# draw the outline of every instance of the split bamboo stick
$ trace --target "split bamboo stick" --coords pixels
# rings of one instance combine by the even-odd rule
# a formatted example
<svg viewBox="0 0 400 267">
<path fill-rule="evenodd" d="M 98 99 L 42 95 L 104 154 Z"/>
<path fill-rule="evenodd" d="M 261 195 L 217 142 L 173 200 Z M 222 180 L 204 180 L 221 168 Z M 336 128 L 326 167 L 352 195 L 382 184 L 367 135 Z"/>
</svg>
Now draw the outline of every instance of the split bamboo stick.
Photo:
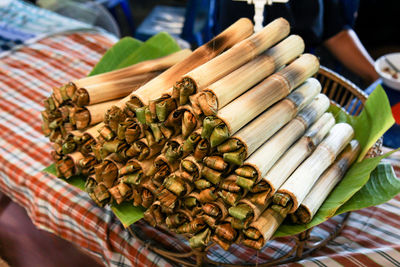
<svg viewBox="0 0 400 267">
<path fill-rule="evenodd" d="M 348 168 L 350 167 L 357 157 L 360 151 L 360 146 L 357 140 L 352 140 L 350 143 L 338 157 L 335 161 L 321 176 L 315 184 L 312 189 L 305 198 L 295 213 L 291 214 L 292 222 L 304 224 L 310 222 L 318 210 L 335 186 L 338 184 L 345 174 Z"/>
<path fill-rule="evenodd" d="M 259 32 L 254 34 L 238 43 L 231 48 L 215 58 L 192 70 L 183 76 L 182 81 L 178 84 L 183 86 L 175 86 L 173 95 L 177 100 L 180 105 L 184 105 L 188 103 L 189 96 L 204 89 L 209 85 L 223 77 L 257 56 L 273 45 L 287 36 L 291 30 L 289 24 L 284 18 L 279 18 L 270 23 Z"/>
<path fill-rule="evenodd" d="M 220 144 L 228 138 L 230 134 L 234 134 L 245 125 L 273 104 L 289 94 L 292 90 L 298 86 L 317 71 L 319 67 L 318 59 L 314 56 L 309 54 L 304 54 L 282 70 L 269 77 L 259 84 L 230 103 L 219 111 L 217 117 L 207 117 L 203 122 L 203 129 L 206 129 L 206 123 L 210 124 L 210 122 L 216 124 L 209 138 L 211 147 L 215 147 Z M 221 122 L 214 123 L 219 120 Z"/>
<path fill-rule="evenodd" d="M 337 156 L 351 140 L 354 135 L 354 130 L 349 124 L 343 123 L 337 123 L 331 130 L 328 136 L 320 143 L 312 154 L 306 159 L 277 191 L 273 198 L 273 202 L 277 205 L 284 207 L 290 204 L 293 206 L 288 213 L 293 213 L 300 205 L 319 177 L 334 161 Z"/>
</svg>

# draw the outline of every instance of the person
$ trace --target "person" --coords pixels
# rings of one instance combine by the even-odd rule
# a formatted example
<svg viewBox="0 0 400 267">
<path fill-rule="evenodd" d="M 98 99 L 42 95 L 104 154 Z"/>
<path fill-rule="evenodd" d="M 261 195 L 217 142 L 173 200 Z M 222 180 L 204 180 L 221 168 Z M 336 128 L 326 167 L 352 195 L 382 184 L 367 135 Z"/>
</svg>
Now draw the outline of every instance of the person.
<svg viewBox="0 0 400 267">
<path fill-rule="evenodd" d="M 331 54 L 343 65 L 353 73 L 360 77 L 365 84 L 370 84 L 380 77 L 376 72 L 373 65 L 373 60 L 365 48 L 352 28 L 354 24 L 359 3 L 358 0 L 290 0 L 287 4 L 275 3 L 270 6 L 265 6 L 264 15 L 264 25 L 279 17 L 283 17 L 288 20 L 291 25 L 293 34 L 298 34 L 304 39 L 307 51 L 318 55 L 321 46 L 327 50 Z M 219 24 L 222 31 L 241 17 L 247 17 L 253 20 L 254 12 L 254 6 L 241 1 L 221 0 L 219 3 Z M 321 55 L 323 65 L 325 57 Z"/>
</svg>

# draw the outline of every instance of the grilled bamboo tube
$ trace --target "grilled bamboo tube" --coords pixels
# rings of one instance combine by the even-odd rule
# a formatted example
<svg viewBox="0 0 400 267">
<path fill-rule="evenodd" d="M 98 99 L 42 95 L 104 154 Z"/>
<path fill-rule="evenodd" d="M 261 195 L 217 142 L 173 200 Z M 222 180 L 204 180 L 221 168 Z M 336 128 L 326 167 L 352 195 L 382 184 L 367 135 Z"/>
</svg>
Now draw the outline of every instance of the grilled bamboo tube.
<svg viewBox="0 0 400 267">
<path fill-rule="evenodd" d="M 343 123 L 337 123 L 331 130 L 328 136 L 319 144 L 315 150 L 296 170 L 279 189 L 273 198 L 273 202 L 281 207 L 284 207 L 291 203 L 292 207 L 289 211 L 289 213 L 293 213 L 298 208 L 313 186 L 319 177 L 334 161 L 337 156 L 351 140 L 354 135 L 354 130 L 349 124 Z"/>
<path fill-rule="evenodd" d="M 178 197 L 181 198 L 191 193 L 193 189 L 192 183 L 190 183 L 185 180 L 181 178 L 180 173 L 178 170 L 167 177 L 163 182 L 163 186 Z"/>
<path fill-rule="evenodd" d="M 224 160 L 228 162 L 239 166 L 243 164 L 243 161 L 255 151 L 259 147 L 282 127 L 296 116 L 298 112 L 308 105 L 321 90 L 321 85 L 315 78 L 309 78 L 306 82 L 301 85 L 284 99 L 277 103 L 269 109 L 264 112 L 255 119 L 249 123 L 226 141 L 217 147 L 218 152 L 223 153 Z"/>
<path fill-rule="evenodd" d="M 216 226 L 226 218 L 228 214 L 228 210 L 224 202 L 223 202 L 219 199 L 215 200 L 217 201 L 203 203 L 202 208 L 204 215 L 202 216 L 203 220 L 207 223 L 210 228 L 212 229 L 216 228 Z"/>
<path fill-rule="evenodd" d="M 206 123 L 210 124 L 219 121 L 212 131 L 211 135 L 209 136 L 211 147 L 215 147 L 220 144 L 228 138 L 230 134 L 234 134 L 245 125 L 270 106 L 289 94 L 292 90 L 298 86 L 317 71 L 319 67 L 318 59 L 314 56 L 309 54 L 304 54 L 282 70 L 274 74 L 220 110 L 217 117 L 207 117 L 203 122 L 203 129 L 206 128 Z M 245 110 L 246 112 L 242 114 L 239 110 Z"/>
<path fill-rule="evenodd" d="M 271 190 L 267 197 L 271 197 L 276 191 L 286 180 L 296 168 L 300 165 L 303 160 L 309 156 L 316 147 L 328 133 L 335 123 L 335 119 L 331 113 L 325 113 L 318 119 L 296 143 L 279 159 L 263 178 L 263 183 L 266 183 Z"/>
<path fill-rule="evenodd" d="M 178 84 L 183 85 L 174 87 L 174 98 L 177 98 L 180 105 L 187 104 L 189 96 L 199 91 L 204 89 L 209 85 L 233 71 L 247 62 L 253 59 L 261 53 L 288 35 L 290 30 L 289 24 L 284 18 L 279 18 L 270 23 L 259 32 L 254 34 L 238 43 L 228 50 L 220 55 L 200 66 L 194 69 L 183 76 L 182 81 Z"/>
<path fill-rule="evenodd" d="M 217 111 L 224 107 L 233 100 L 281 67 L 290 62 L 298 56 L 304 51 L 304 41 L 298 35 L 291 35 L 273 47 L 229 74 L 207 87 L 202 91 L 191 97 L 191 104 L 199 108 L 199 113 L 202 113 L 207 116 L 216 115 Z"/>
<path fill-rule="evenodd" d="M 100 184 L 104 185 L 107 189 L 113 187 L 119 176 L 119 171 L 123 166 L 123 165 L 114 154 L 111 154 L 111 155 L 104 159 L 104 161 L 94 167 L 95 173 L 95 180 L 96 180 L 98 184 Z"/>
<path fill-rule="evenodd" d="M 105 112 L 119 101 L 119 99 L 115 100 L 113 100 L 92 105 L 79 108 L 79 107 L 75 108 L 74 112 L 73 113 L 74 118 L 73 119 L 75 126 L 76 124 L 76 129 L 81 130 L 83 130 L 92 125 L 96 124 L 100 122 L 104 119 Z"/>
<path fill-rule="evenodd" d="M 246 246 L 259 250 L 265 245 L 267 241 L 269 241 L 277 229 L 281 224 L 286 217 L 288 211 L 290 207 L 286 207 L 285 209 L 282 209 L 278 212 L 271 208 L 266 209 L 259 217 L 256 221 L 253 221 L 247 229 L 243 230 L 244 236 L 242 243 Z"/>
<path fill-rule="evenodd" d="M 245 188 L 251 190 L 266 174 L 280 157 L 301 135 L 303 135 L 307 128 L 323 114 L 329 108 L 329 100 L 324 94 L 319 94 L 312 103 L 299 112 L 297 116 L 280 130 L 276 134 L 253 153 L 245 162 L 243 166 L 235 170 L 235 172 L 238 176 L 237 184 Z M 263 191 L 270 191 L 269 185 L 262 184 Z"/>
<path fill-rule="evenodd" d="M 239 201 L 240 204 L 249 206 L 245 208 L 246 211 L 251 209 L 254 215 L 254 220 L 256 220 L 262 212 L 266 209 L 269 204 L 269 199 L 284 182 L 294 170 L 312 151 L 316 147 L 329 131 L 335 123 L 333 116 L 329 113 L 325 113 L 310 127 L 302 138 L 285 153 L 266 175 L 259 186 L 260 189 L 266 191 L 257 192 L 246 195 L 246 198 Z M 249 181 L 249 179 L 244 177 L 238 176 L 237 179 L 237 183 L 241 186 L 252 185 L 253 180 Z M 244 172 L 243 168 L 236 173 Z M 246 188 L 255 191 L 253 188 L 248 187 Z"/>
<path fill-rule="evenodd" d="M 302 224 L 309 223 L 312 219 L 318 210 L 329 194 L 333 189 L 340 181 L 348 169 L 356 159 L 360 151 L 360 146 L 357 140 L 352 140 L 350 143 L 338 157 L 335 161 L 321 176 L 308 194 L 305 198 L 296 212 L 291 214 L 291 218 L 293 222 Z"/>
<path fill-rule="evenodd" d="M 190 55 L 191 51 L 188 49 L 184 49 L 179 51 L 163 57 L 144 61 L 127 67 L 112 71 L 79 79 L 79 80 L 72 81 L 76 88 L 85 88 L 88 86 L 95 84 L 103 83 L 115 80 L 119 80 L 143 74 L 154 72 L 162 71 L 176 64 L 184 59 Z"/>
<path fill-rule="evenodd" d="M 204 45 L 198 48 L 188 57 L 173 66 L 158 76 L 136 90 L 116 104 L 115 107 L 128 112 L 135 112 L 137 116 L 140 110 L 140 109 L 145 110 L 150 101 L 159 98 L 170 89 L 172 90 L 172 84 L 183 75 L 196 67 L 208 61 L 226 49 L 232 46 L 239 41 L 243 40 L 251 34 L 253 30 L 251 21 L 243 18 L 239 20 L 227 29 Z M 105 123 L 100 123 L 99 128 L 103 128 Z"/>
<path fill-rule="evenodd" d="M 114 78 L 103 82 L 101 77 L 92 76 L 88 77 L 92 83 L 85 84 L 83 88 L 79 81 L 75 82 L 75 86 L 79 86 L 74 95 L 72 99 L 72 102 L 81 107 L 95 104 L 107 101 L 116 99 L 120 99 L 126 96 L 141 86 L 157 76 L 162 72 L 156 71 L 152 71 L 154 72 L 144 73 L 139 75 L 131 76 L 127 76 L 121 79 Z M 174 54 L 178 53 L 184 58 L 190 55 L 190 51 L 186 50 L 181 51 Z M 93 79 L 95 78 L 101 78 L 99 79 Z M 106 73 L 107 75 L 110 73 Z"/>
<path fill-rule="evenodd" d="M 75 152 L 70 154 L 69 154 L 63 158 L 57 161 L 55 165 L 57 174 L 58 177 L 68 179 L 75 175 L 79 175 L 81 171 L 81 168 L 79 162 L 85 157 L 79 152 Z"/>
<path fill-rule="evenodd" d="M 231 47 L 238 42 L 248 37 L 253 32 L 251 20 L 241 18 L 220 34 L 205 44 L 193 51 L 191 55 L 173 66 L 140 88 L 123 99 L 118 106 L 121 108 L 125 106 L 125 103 L 129 101 L 138 102 L 142 105 L 148 105 L 149 101 L 161 97 L 162 94 L 172 87 L 172 86 L 180 77 L 202 64 L 217 56 L 219 54 L 226 49 Z"/>
</svg>

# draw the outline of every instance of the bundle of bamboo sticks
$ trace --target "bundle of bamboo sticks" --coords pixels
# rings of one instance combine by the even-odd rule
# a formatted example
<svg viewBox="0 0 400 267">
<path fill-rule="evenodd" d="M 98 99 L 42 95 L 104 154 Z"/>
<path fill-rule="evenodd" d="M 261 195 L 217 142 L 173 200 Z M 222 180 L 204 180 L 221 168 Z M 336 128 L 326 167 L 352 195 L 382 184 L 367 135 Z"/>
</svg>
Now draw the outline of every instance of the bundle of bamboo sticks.
<svg viewBox="0 0 400 267">
<path fill-rule="evenodd" d="M 115 105 L 121 99 L 152 79 L 168 68 L 192 54 L 190 50 L 182 50 L 164 57 L 146 61 L 127 67 L 113 71 L 88 77 L 73 81 L 60 87 L 54 87 L 53 92 L 44 102 L 45 110 L 41 112 L 43 121 L 42 128 L 45 136 L 49 136 L 50 141 L 56 143 L 59 147 L 71 132 L 77 131 L 76 135 L 92 126 L 104 120 L 105 111 Z M 64 148 L 64 154 L 67 154 L 71 149 L 70 146 L 68 149 Z"/>
<path fill-rule="evenodd" d="M 249 20 L 241 19 L 208 43 L 189 54 L 181 54 L 173 66 L 137 89 L 133 86 L 127 96 L 101 109 L 102 122 L 91 128 L 80 119 L 74 128 L 56 138 L 54 155 L 58 176 L 67 179 L 79 173 L 87 178 L 85 188 L 90 197 L 99 205 L 127 202 L 145 208 L 144 219 L 151 225 L 165 228 L 188 237 L 191 247 L 202 249 L 214 241 L 226 250 L 234 243 L 240 243 L 258 250 L 268 241 L 287 215 L 296 223 L 309 222 L 334 186 L 338 183 L 358 154 L 359 146 L 356 140 L 351 141 L 354 134 L 350 125 L 342 123 L 336 124 L 332 114 L 327 112 L 330 102 L 321 92 L 321 84 L 311 76 L 317 72 L 320 64 L 315 56 L 304 53 L 304 41 L 297 35 L 288 36 L 290 27 L 285 19 L 276 19 L 259 32 L 252 34 L 252 24 Z M 74 91 L 65 102 L 75 104 L 74 118 L 88 117 L 81 109 L 101 104 L 87 88 L 101 87 L 97 80 L 90 77 L 78 81 L 59 90 L 61 95 Z M 115 83 L 122 84 L 121 72 L 109 73 L 104 73 L 105 84 Z M 48 101 L 45 113 L 53 115 Z M 110 86 L 107 95 L 116 94 Z M 67 106 L 61 103 L 57 108 Z M 145 68 L 148 75 L 150 68 Z"/>
</svg>

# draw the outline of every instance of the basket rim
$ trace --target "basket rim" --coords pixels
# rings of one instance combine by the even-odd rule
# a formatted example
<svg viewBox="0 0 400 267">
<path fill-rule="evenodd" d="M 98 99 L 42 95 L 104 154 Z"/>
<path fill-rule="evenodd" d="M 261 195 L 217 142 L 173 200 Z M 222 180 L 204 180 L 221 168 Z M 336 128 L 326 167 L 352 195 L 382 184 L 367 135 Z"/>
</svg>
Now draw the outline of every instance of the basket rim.
<svg viewBox="0 0 400 267">
<path fill-rule="evenodd" d="M 343 76 L 332 70 L 322 65 L 321 65 L 317 73 L 317 74 L 321 74 L 327 76 L 332 76 L 340 80 L 344 83 L 345 83 L 353 90 L 357 93 L 358 93 L 363 104 L 365 103 L 365 102 L 368 98 L 368 96 L 364 91 L 351 81 Z"/>
</svg>

